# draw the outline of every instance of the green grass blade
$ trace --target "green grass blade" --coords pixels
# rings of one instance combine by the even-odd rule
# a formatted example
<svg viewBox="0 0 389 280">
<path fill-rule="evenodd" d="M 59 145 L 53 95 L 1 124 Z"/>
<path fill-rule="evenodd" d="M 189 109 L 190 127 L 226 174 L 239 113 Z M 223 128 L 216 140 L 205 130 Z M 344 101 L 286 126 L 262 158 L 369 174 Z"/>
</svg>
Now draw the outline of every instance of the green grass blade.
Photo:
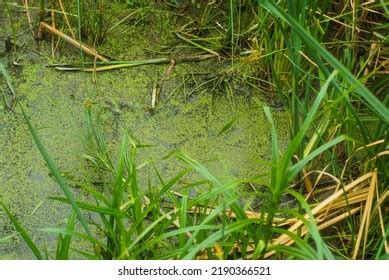
<svg viewBox="0 0 389 280">
<path fill-rule="evenodd" d="M 79 208 L 87 210 L 93 212 L 97 213 L 102 214 L 120 217 L 125 217 L 125 214 L 118 210 L 110 207 L 105 207 L 97 205 L 95 205 L 79 201 L 76 201 L 77 204 Z M 59 201 L 64 203 L 71 204 L 70 200 L 69 199 L 61 197 L 49 197 L 49 199 Z"/>
<path fill-rule="evenodd" d="M 187 226 L 187 219 L 188 201 L 188 196 L 186 195 L 184 195 L 182 199 L 180 213 L 180 228 L 186 228 Z M 185 244 L 186 237 L 185 233 L 183 233 L 179 235 L 179 243 L 180 247 L 183 247 Z"/>
<path fill-rule="evenodd" d="M 103 243 L 96 239 L 88 235 L 82 234 L 78 232 L 71 230 L 60 228 L 44 228 L 39 230 L 51 233 L 60 234 L 64 236 L 70 235 L 71 236 L 86 240 L 93 244 L 99 245 L 100 247 L 105 249 L 106 246 Z"/>
<path fill-rule="evenodd" d="M 69 258 L 69 252 L 71 241 L 72 236 L 70 235 L 65 235 L 63 238 L 62 235 L 58 235 L 60 236 L 60 248 L 57 255 L 56 259 L 61 260 L 68 260 Z M 73 231 L 76 223 L 77 218 L 75 213 L 76 212 L 72 211 L 67 224 L 67 230 L 69 231 Z"/>
<path fill-rule="evenodd" d="M 23 115 L 30 131 L 33 137 L 34 141 L 50 170 L 57 181 L 62 190 L 72 206 L 81 224 L 89 236 L 92 237 L 91 231 L 90 231 L 85 219 L 81 212 L 81 211 L 76 202 L 70 189 L 65 182 L 61 174 L 53 160 L 41 141 L 32 125 L 24 111 L 22 110 Z"/>
<path fill-rule="evenodd" d="M 269 106 L 268 108 L 266 105 L 263 109 L 266 116 L 271 126 L 271 136 L 272 142 L 271 153 L 272 157 L 271 168 L 271 187 L 274 193 L 274 190 L 275 192 L 278 185 L 277 173 L 279 172 L 279 164 L 280 160 L 278 143 L 277 134 L 273 118 L 272 117 Z"/>
<path fill-rule="evenodd" d="M 261 0 L 260 4 L 289 25 L 300 37 L 310 49 L 317 53 L 331 65 L 335 69 L 337 69 L 344 79 L 348 82 L 350 86 L 354 87 L 356 93 L 369 105 L 372 110 L 376 112 L 378 116 L 388 124 L 389 122 L 389 111 L 378 98 L 357 79 L 347 68 L 326 49 L 302 26 L 293 18 L 287 14 L 271 0 Z"/>
<path fill-rule="evenodd" d="M 223 191 L 226 187 L 222 182 L 213 175 L 202 165 L 196 161 L 183 154 L 182 152 L 176 151 L 175 153 L 176 157 L 185 162 L 186 164 L 194 169 L 206 179 L 210 181 L 216 188 L 217 189 L 221 190 L 227 199 L 233 199 L 234 195 L 233 192 L 227 191 Z M 237 218 L 243 220 L 247 218 L 246 214 L 245 213 L 241 207 L 235 203 L 231 203 L 231 207 L 237 216 Z"/>
<path fill-rule="evenodd" d="M 317 250 L 317 254 L 318 258 L 322 259 L 333 260 L 334 258 L 328 247 L 323 240 L 321 236 L 310 208 L 304 197 L 300 194 L 294 191 L 290 190 L 287 192 L 294 196 L 303 207 L 309 217 L 309 220 L 304 222 L 308 228 L 311 235 L 316 244 Z"/>
<path fill-rule="evenodd" d="M 340 136 L 336 138 L 321 146 L 312 152 L 297 163 L 293 166 L 290 169 L 287 174 L 286 179 L 287 182 L 291 182 L 294 178 L 307 164 L 310 161 L 319 155 L 333 146 L 337 145 L 339 143 L 348 139 L 346 136 Z"/>
<path fill-rule="evenodd" d="M 237 119 L 238 118 L 234 117 L 224 125 L 221 129 L 218 134 L 218 136 L 220 136 L 224 134 L 233 126 Z"/>
<path fill-rule="evenodd" d="M 298 149 L 300 144 L 303 140 L 306 135 L 308 130 L 314 119 L 314 118 L 318 111 L 321 103 L 325 96 L 328 88 L 330 84 L 335 77 L 337 73 L 336 69 L 328 78 L 325 83 L 320 90 L 312 106 L 312 108 L 306 117 L 306 118 L 299 131 L 292 141 L 289 145 L 287 150 L 285 153 L 283 160 L 281 164 L 281 172 L 284 176 L 289 165 L 292 160 L 293 156 Z M 283 184 L 284 186 L 291 181 L 286 180 Z"/>
<path fill-rule="evenodd" d="M 187 38 L 176 32 L 175 31 L 175 35 L 179 38 L 188 43 L 198 48 L 210 53 L 211 54 L 217 56 L 215 57 L 219 57 L 219 54 L 216 52 L 195 42 L 194 41 Z"/>
<path fill-rule="evenodd" d="M 123 250 L 122 254 L 119 257 L 119 259 L 125 259 L 125 258 L 136 245 L 150 232 L 160 223 L 165 219 L 169 219 L 170 215 L 174 213 L 174 211 L 170 211 L 169 213 L 163 214 L 156 220 L 143 230 L 129 246 Z"/>
<path fill-rule="evenodd" d="M 133 252 L 134 255 L 137 255 L 141 254 L 144 250 L 149 248 L 155 245 L 156 244 L 163 242 L 163 240 L 169 238 L 179 236 L 182 234 L 186 234 L 191 232 L 194 231 L 199 231 L 201 230 L 208 231 L 220 229 L 220 226 L 214 225 L 195 225 L 197 226 L 192 226 L 171 231 L 162 234 L 151 239 L 143 246 L 138 250 Z M 178 247 L 180 248 L 177 252 L 176 256 L 180 255 L 182 251 L 182 247 Z"/>
<path fill-rule="evenodd" d="M 299 252 L 299 256 L 295 255 L 296 258 L 301 259 L 308 259 L 312 260 L 317 259 L 317 255 L 315 249 L 306 241 L 296 234 L 285 229 L 275 228 L 274 227 L 273 232 L 277 234 L 284 234 L 290 237 L 295 243 L 298 247 L 293 249 L 297 250 L 293 252 Z M 277 245 L 273 246 L 269 246 L 269 251 L 280 249 L 282 249 L 283 245 Z M 281 248 L 279 247 L 277 246 L 281 246 Z M 288 246 L 284 246 L 287 247 L 288 249 Z M 305 256 L 303 257 L 300 256 Z"/>
<path fill-rule="evenodd" d="M 16 97 L 16 92 L 13 86 L 13 85 L 11 77 L 6 69 L 4 64 L 1 61 L 0 64 L 0 71 L 5 79 L 6 82 L 8 86 L 12 93 L 14 100 Z"/>
<path fill-rule="evenodd" d="M 214 209 L 201 221 L 200 226 L 202 225 L 206 225 L 209 223 L 213 223 L 214 220 L 219 216 L 223 215 L 223 213 L 227 207 L 233 203 L 234 203 L 234 199 L 229 201 L 225 201 L 223 205 L 219 205 Z M 193 243 L 196 239 L 200 231 L 198 228 L 187 241 L 187 242 L 184 247 L 181 247 L 180 257 L 184 257 L 186 253 L 187 254 L 188 251 L 191 247 Z M 246 219 L 241 219 L 244 220 L 248 220 Z M 224 229 L 222 230 L 225 230 L 225 226 Z"/>
<path fill-rule="evenodd" d="M 43 258 L 38 248 L 26 231 L 18 221 L 15 216 L 11 213 L 4 203 L 0 202 L 0 204 L 13 224 L 15 227 L 17 231 L 22 237 L 35 256 L 38 260 L 42 260 Z"/>
<path fill-rule="evenodd" d="M 238 231 L 243 230 L 256 221 L 248 219 L 247 219 L 245 220 L 241 220 L 231 224 L 216 232 L 211 235 L 203 241 L 188 252 L 188 254 L 183 257 L 183 259 L 188 260 L 189 260 L 193 259 L 200 250 L 211 247 L 219 240 L 225 236 Z"/>
<path fill-rule="evenodd" d="M 283 259 L 285 258 L 290 259 L 293 257 L 298 260 L 309 260 L 316 259 L 311 256 L 312 255 L 307 255 L 306 252 L 303 251 L 299 248 L 291 247 L 283 245 L 275 245 L 277 246 L 273 246 L 269 247 L 269 250 L 273 250 L 280 253 L 284 253 Z"/>
</svg>

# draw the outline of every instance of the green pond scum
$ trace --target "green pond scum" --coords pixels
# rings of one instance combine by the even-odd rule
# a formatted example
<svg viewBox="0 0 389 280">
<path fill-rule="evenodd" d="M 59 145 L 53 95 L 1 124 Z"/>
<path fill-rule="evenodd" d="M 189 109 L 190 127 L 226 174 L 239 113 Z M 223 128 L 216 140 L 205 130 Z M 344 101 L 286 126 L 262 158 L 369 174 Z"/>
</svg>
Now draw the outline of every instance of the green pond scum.
<svg viewBox="0 0 389 280">
<path fill-rule="evenodd" d="M 180 150 L 191 157 L 206 164 L 210 171 L 220 178 L 250 178 L 269 173 L 269 165 L 271 144 L 269 126 L 260 104 L 252 102 L 249 92 L 228 97 L 221 86 L 215 89 L 210 86 L 197 87 L 196 81 L 181 82 L 196 73 L 221 69 L 217 60 L 180 64 L 175 67 L 168 80 L 164 82 L 162 91 L 155 108 L 151 109 L 153 85 L 161 78 L 167 66 L 151 65 L 99 73 L 95 76 L 89 73 L 75 72 L 61 72 L 46 66 L 45 58 L 50 56 L 50 49 L 46 42 L 41 42 L 39 47 L 42 57 L 26 46 L 3 58 L 8 64 L 17 94 L 18 105 L 11 111 L 2 104 L 0 108 L 0 198 L 12 211 L 27 230 L 33 231 L 33 238 L 52 251 L 54 244 L 53 236 L 36 229 L 66 224 L 70 208 L 57 202 L 45 199 L 50 196 L 59 195 L 60 191 L 34 144 L 31 136 L 21 114 L 20 107 L 24 109 L 69 184 L 78 193 L 77 185 L 95 180 L 102 180 L 87 163 L 83 156 L 86 152 L 85 133 L 85 103 L 91 103 L 93 112 L 101 115 L 102 128 L 111 154 L 117 154 L 124 131 L 129 131 L 148 147 L 141 150 L 138 158 L 139 164 L 151 161 L 166 179 L 183 170 L 183 165 L 175 159 L 162 159 L 174 150 Z M 155 24 L 149 23 L 131 27 L 129 33 L 135 36 L 109 37 L 99 49 L 121 59 L 144 59 L 156 42 L 152 39 L 167 33 L 159 21 Z M 32 258 L 31 254 L 18 236 L 14 237 L 0 245 L 0 256 L 5 259 Z M 278 110 L 275 114 L 277 125 L 284 138 L 283 145 L 287 143 L 288 127 L 286 114 Z M 0 236 L 7 236 L 13 233 L 11 224 L 6 216 L 0 213 Z M 148 167 L 140 170 L 140 181 L 146 189 L 155 171 Z M 264 186 L 270 181 L 267 174 L 259 179 Z M 158 43 L 169 44 L 168 38 L 162 37 Z M 69 56 L 75 58 L 74 50 L 70 50 Z M 18 65 L 12 65 L 11 61 L 18 61 Z M 63 50 L 69 46 L 61 46 Z"/>
</svg>

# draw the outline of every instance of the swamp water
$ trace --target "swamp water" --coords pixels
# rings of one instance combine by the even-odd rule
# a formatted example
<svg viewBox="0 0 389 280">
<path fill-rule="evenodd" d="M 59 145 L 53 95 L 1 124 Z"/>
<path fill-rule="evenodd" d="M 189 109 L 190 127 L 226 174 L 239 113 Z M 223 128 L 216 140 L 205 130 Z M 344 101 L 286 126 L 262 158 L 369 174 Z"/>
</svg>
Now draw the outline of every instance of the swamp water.
<svg viewBox="0 0 389 280">
<path fill-rule="evenodd" d="M 100 73 L 94 78 L 92 74 L 79 72 L 62 72 L 45 66 L 47 61 L 31 50 L 34 46 L 6 54 L 2 59 L 12 76 L 17 95 L 17 104 L 13 111 L 8 110 L 4 102 L 0 101 L 0 200 L 6 204 L 36 241 L 51 252 L 57 235 L 41 232 L 39 228 L 65 226 L 71 207 L 46 199 L 51 196 L 63 195 L 51 175 L 33 141 L 21 113 L 19 105 L 24 108 L 32 123 L 70 186 L 78 196 L 82 195 L 76 185 L 101 180 L 103 187 L 109 188 L 109 184 L 104 185 L 104 180 L 87 162 L 83 156 L 87 152 L 84 139 L 85 131 L 85 103 L 91 104 L 94 115 L 101 113 L 102 128 L 110 151 L 115 161 L 124 131 L 129 131 L 144 144 L 152 145 L 138 151 L 138 164 L 153 162 L 166 181 L 184 168 L 183 164 L 173 158 L 162 160 L 170 152 L 178 149 L 205 165 L 213 174 L 223 180 L 232 176 L 239 178 L 253 178 L 269 172 L 270 148 L 270 128 L 262 109 L 263 104 L 249 88 L 241 87 L 231 95 L 220 86 L 214 91 L 208 86 L 200 86 L 186 77 L 221 67 L 217 61 L 180 64 L 175 67 L 170 77 L 164 82 L 162 92 L 154 110 L 150 110 L 153 86 L 163 75 L 166 65 L 149 65 Z M 0 259 L 28 259 L 33 257 L 18 234 L 0 245 Z M 151 163 L 139 169 L 139 183 L 146 189 L 150 181 L 152 186 L 158 186 Z M 287 144 L 287 114 L 281 111 L 273 110 L 283 147 Z M 0 239 L 14 234 L 14 229 L 5 213 L 0 212 Z M 126 50 L 134 56 L 142 54 L 140 45 L 128 45 Z M 39 51 L 49 58 L 49 49 L 46 45 Z M 269 176 L 261 176 L 259 181 L 267 185 Z M 198 175 L 192 173 L 186 180 L 199 179 Z M 7 86 L 2 81 L 3 93 L 7 94 Z M 17 60 L 20 66 L 12 65 Z M 242 196 L 248 195 L 244 189 Z M 183 87 L 182 80 L 187 81 Z"/>
</svg>

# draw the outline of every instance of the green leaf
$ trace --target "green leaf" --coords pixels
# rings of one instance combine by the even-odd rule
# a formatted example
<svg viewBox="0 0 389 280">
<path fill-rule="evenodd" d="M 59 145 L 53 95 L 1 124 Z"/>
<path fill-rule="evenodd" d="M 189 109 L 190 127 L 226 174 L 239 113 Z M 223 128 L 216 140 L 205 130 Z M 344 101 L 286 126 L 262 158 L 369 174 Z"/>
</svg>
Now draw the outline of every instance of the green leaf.
<svg viewBox="0 0 389 280">
<path fill-rule="evenodd" d="M 0 202 L 0 204 L 5 211 L 7 215 L 8 216 L 15 227 L 17 231 L 22 237 L 25 241 L 35 256 L 38 260 L 42 260 L 43 258 L 38 248 L 34 242 L 31 238 L 26 231 L 18 221 L 16 218 L 9 210 L 5 205 L 4 203 Z"/>
<path fill-rule="evenodd" d="M 45 161 L 56 180 L 59 185 L 72 206 L 81 224 L 89 236 L 92 237 L 91 231 L 90 231 L 85 219 L 81 212 L 81 211 L 76 202 L 70 189 L 65 182 L 59 170 L 48 152 L 41 141 L 31 123 L 28 118 L 23 109 L 22 108 L 22 112 L 29 129 L 38 148 Z"/>
<path fill-rule="evenodd" d="M 11 77 L 5 67 L 3 63 L 1 61 L 0 63 L 0 71 L 4 77 L 8 86 L 12 93 L 14 99 L 16 98 L 16 94 L 15 90 L 13 86 Z"/>
<path fill-rule="evenodd" d="M 253 220 L 247 219 L 245 220 L 241 220 L 226 226 L 223 229 L 219 230 L 211 235 L 199 244 L 192 249 L 191 249 L 187 255 L 185 255 L 183 259 L 188 260 L 193 259 L 200 250 L 214 246 L 214 245 L 217 241 L 223 237 L 232 233 L 235 232 L 245 229 L 248 226 L 256 222 Z"/>
<path fill-rule="evenodd" d="M 60 248 L 57 253 L 57 255 L 56 259 L 59 260 L 68 260 L 69 258 L 69 252 L 71 241 L 72 236 L 70 235 L 65 235 L 63 238 L 61 234 L 59 236 Z M 73 231 L 76 222 L 76 218 L 77 218 L 74 211 L 72 211 L 67 224 L 67 231 Z"/>
</svg>

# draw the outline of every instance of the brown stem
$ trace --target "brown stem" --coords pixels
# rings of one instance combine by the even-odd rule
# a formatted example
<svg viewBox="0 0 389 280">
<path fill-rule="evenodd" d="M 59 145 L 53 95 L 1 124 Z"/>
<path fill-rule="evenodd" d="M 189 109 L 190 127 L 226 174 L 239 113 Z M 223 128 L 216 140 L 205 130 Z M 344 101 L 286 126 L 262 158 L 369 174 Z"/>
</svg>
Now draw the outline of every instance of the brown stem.
<svg viewBox="0 0 389 280">
<path fill-rule="evenodd" d="M 58 36 L 74 46 L 81 49 L 86 53 L 97 58 L 102 61 L 108 61 L 107 59 L 97 53 L 98 52 L 89 46 L 83 43 L 79 42 L 67 35 L 46 23 L 41 21 L 40 26 L 41 29 L 45 29 Z"/>
</svg>

